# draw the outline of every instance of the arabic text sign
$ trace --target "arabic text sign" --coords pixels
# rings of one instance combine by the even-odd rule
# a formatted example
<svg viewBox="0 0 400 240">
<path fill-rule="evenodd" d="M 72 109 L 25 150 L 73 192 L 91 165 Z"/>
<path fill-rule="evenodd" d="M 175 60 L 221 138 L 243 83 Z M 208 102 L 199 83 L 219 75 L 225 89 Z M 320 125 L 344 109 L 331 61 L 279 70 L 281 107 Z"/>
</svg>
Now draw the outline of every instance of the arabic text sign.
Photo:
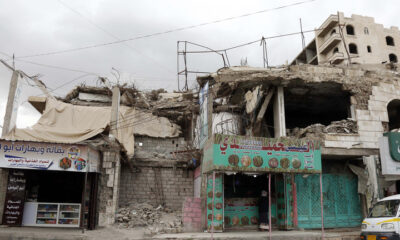
<svg viewBox="0 0 400 240">
<path fill-rule="evenodd" d="M 88 156 L 88 147 L 83 145 L 52 144 L 48 143 L 26 142 L 22 142 L 0 141 L 0 167 L 10 168 L 25 169 L 57 170 L 70 171 L 87 171 L 94 172 L 99 171 L 92 166 L 98 166 L 99 158 L 97 151 L 90 150 L 90 156 L 89 163 L 87 162 Z M 88 164 L 93 165 L 87 169 Z"/>
<path fill-rule="evenodd" d="M 287 172 L 302 172 L 317 173 L 321 172 L 321 152 L 319 143 L 311 140 L 275 139 L 228 135 L 217 134 L 214 136 L 213 153 L 213 161 L 214 169 L 238 171 L 246 171 Z"/>
<path fill-rule="evenodd" d="M 4 208 L 3 220 L 3 224 L 13 226 L 20 226 L 22 222 L 22 218 L 24 205 L 25 195 L 25 190 L 26 180 L 24 172 L 16 170 L 14 171 L 10 171 L 8 181 L 6 196 Z"/>
</svg>

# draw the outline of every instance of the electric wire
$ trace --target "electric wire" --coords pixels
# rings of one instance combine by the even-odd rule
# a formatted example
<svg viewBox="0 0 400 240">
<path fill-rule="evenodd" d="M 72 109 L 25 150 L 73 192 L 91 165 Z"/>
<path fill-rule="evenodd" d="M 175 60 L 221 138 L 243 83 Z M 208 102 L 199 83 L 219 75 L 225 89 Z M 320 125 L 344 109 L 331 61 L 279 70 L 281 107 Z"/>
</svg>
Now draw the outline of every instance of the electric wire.
<svg viewBox="0 0 400 240">
<path fill-rule="evenodd" d="M 57 1 L 61 4 L 61 5 L 75 13 L 84 19 L 92 25 L 98 29 L 103 32 L 107 35 L 113 38 L 118 41 L 121 41 L 121 39 L 115 35 L 104 28 L 100 26 L 94 22 L 89 18 L 82 14 L 77 10 L 68 5 L 64 2 L 60 0 Z M 146 58 L 150 60 L 165 70 L 171 73 L 176 74 L 173 72 L 164 65 L 157 61 L 153 58 L 143 53 L 137 49 L 126 43 L 123 43 L 124 46 Z"/>
<path fill-rule="evenodd" d="M 177 32 L 186 30 L 200 27 L 232 20 L 246 17 L 267 12 L 272 12 L 270 11 L 278 10 L 290 7 L 317 1 L 318 0 L 304 0 L 306 1 L 301 1 L 277 7 L 258 11 L 231 17 L 225 18 L 203 23 L 177 28 L 151 34 L 141 35 L 134 37 L 98 44 L 86 46 L 55 51 L 50 51 L 50 52 L 28 55 L 18 57 L 20 58 L 29 58 L 36 57 L 53 55 L 84 50 L 94 48 L 112 45 L 146 38 Z"/>
</svg>

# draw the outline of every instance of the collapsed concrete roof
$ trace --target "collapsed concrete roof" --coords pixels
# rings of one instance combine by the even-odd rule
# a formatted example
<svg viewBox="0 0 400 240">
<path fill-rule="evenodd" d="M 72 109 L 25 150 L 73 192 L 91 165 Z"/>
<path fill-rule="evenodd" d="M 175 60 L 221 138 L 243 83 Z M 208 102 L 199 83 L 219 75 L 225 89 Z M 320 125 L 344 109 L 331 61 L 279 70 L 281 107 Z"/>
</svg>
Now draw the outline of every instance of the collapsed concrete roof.
<svg viewBox="0 0 400 240">
<path fill-rule="evenodd" d="M 264 88 L 275 86 L 281 86 L 286 87 L 299 95 L 310 94 L 311 90 L 313 94 L 325 94 L 329 95 L 341 93 L 331 90 L 341 90 L 346 91 L 353 97 L 353 101 L 356 101 L 358 109 L 367 109 L 368 98 L 372 91 L 372 86 L 382 82 L 393 84 L 394 81 L 400 80 L 400 74 L 395 70 L 388 70 L 386 65 L 357 65 L 349 67 L 334 67 L 307 65 L 292 66 L 277 68 L 263 68 L 241 67 L 222 68 L 215 73 L 205 76 L 196 78 L 201 87 L 208 80 L 212 86 L 214 98 L 229 97 L 228 104 L 236 105 L 241 103 L 237 98 L 243 99 L 246 91 L 251 90 L 255 87 L 260 85 Z"/>
<path fill-rule="evenodd" d="M 322 144 L 329 142 L 329 147 L 336 146 L 342 146 L 339 152 L 344 152 L 343 149 L 364 148 L 364 152 L 377 149 L 376 139 L 367 139 L 371 142 L 364 142 L 368 135 L 365 131 L 365 121 L 357 119 L 360 114 L 369 112 L 373 106 L 375 97 L 373 90 L 379 88 L 393 88 L 400 85 L 400 75 L 397 69 L 398 65 L 394 64 L 376 65 L 328 66 L 302 65 L 267 68 L 237 67 L 223 68 L 215 73 L 196 78 L 201 87 L 208 81 L 213 101 L 213 113 L 228 112 L 239 116 L 241 129 L 239 135 L 247 135 L 265 137 L 275 137 L 274 133 L 276 116 L 274 103 L 276 99 L 272 99 L 273 104 L 269 104 L 268 97 L 277 96 L 277 89 L 283 87 L 285 124 L 286 137 L 307 138 L 321 140 Z M 377 125 L 376 130 L 373 134 L 379 135 L 381 131 L 388 131 L 388 120 L 380 116 L 381 121 L 372 123 Z M 387 111 L 385 106 L 378 111 Z M 358 151 L 355 155 L 363 153 Z M 364 128 L 360 131 L 359 126 Z M 265 102 L 267 107 L 263 108 Z M 394 95 L 393 98 L 400 98 Z"/>
</svg>

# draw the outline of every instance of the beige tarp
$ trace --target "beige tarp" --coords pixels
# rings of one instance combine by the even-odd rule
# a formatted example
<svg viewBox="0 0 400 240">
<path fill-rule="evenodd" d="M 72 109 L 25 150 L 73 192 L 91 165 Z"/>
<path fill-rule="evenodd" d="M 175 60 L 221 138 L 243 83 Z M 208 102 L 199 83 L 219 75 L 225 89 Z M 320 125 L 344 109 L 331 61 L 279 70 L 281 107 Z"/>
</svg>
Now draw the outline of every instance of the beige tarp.
<svg viewBox="0 0 400 240">
<path fill-rule="evenodd" d="M 38 122 L 30 128 L 20 129 L 15 129 L 4 139 L 11 140 L 38 141 L 42 141 L 62 143 L 75 143 L 83 141 L 95 136 L 103 132 L 110 122 L 110 116 L 111 112 L 109 107 L 92 107 L 72 105 L 48 98 L 46 102 L 46 108 Z M 117 139 L 125 148 L 129 156 L 134 154 L 134 149 L 133 126 L 132 126 L 119 129 Z M 122 107 L 120 109 L 120 118 L 123 119 L 127 116 L 134 115 L 134 108 Z"/>
<path fill-rule="evenodd" d="M 20 129 L 14 129 L 4 138 L 8 140 L 40 141 L 63 143 L 75 143 L 83 141 L 93 137 L 103 132 L 110 124 L 110 117 L 111 111 L 110 107 L 79 106 L 65 103 L 52 99 L 46 99 L 46 107 L 41 117 L 37 123 L 30 128 Z M 164 117 L 158 117 L 148 112 L 140 111 L 135 111 L 133 108 L 120 106 L 119 119 L 117 127 L 118 131 L 116 138 L 125 148 L 128 155 L 132 156 L 134 152 L 134 135 L 141 135 L 153 137 L 177 137 L 181 132 L 180 127 Z M 116 127 L 113 123 L 111 127 Z"/>
<path fill-rule="evenodd" d="M 142 112 L 138 111 L 135 117 L 135 135 L 166 138 L 167 137 L 177 137 L 181 134 L 181 129 L 179 125 L 170 122 L 169 118 L 161 117 L 157 117 L 148 112 Z"/>
</svg>

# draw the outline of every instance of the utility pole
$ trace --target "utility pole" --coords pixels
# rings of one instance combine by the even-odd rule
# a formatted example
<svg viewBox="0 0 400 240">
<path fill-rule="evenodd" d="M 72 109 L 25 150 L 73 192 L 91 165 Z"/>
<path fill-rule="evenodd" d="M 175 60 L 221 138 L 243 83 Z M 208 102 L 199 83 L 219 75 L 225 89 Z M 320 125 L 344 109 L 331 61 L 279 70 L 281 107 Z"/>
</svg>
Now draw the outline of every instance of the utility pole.
<svg viewBox="0 0 400 240">
<path fill-rule="evenodd" d="M 2 131 L 2 138 L 3 138 L 15 127 L 19 104 L 19 100 L 21 93 L 21 89 L 18 85 L 19 71 L 16 70 L 7 64 L 6 66 L 12 70 L 13 72 L 10 83 L 7 104 L 4 119 Z"/>
<path fill-rule="evenodd" d="M 116 139 L 118 132 L 118 128 L 119 124 L 118 123 L 119 119 L 119 115 L 120 97 L 120 91 L 119 86 L 114 86 L 112 89 L 112 105 L 111 110 L 110 129 L 110 135 L 113 135 Z"/>
</svg>

